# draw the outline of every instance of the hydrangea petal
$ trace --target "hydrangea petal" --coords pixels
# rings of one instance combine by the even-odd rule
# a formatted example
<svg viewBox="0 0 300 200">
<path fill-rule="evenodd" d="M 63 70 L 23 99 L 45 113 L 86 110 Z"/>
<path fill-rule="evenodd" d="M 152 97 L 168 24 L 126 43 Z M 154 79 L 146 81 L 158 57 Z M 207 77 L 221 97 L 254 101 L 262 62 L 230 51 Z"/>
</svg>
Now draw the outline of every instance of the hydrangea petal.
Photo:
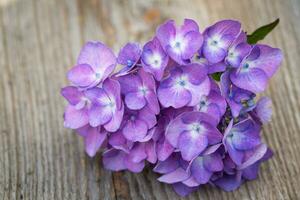
<svg viewBox="0 0 300 200">
<path fill-rule="evenodd" d="M 181 152 L 181 154 L 184 160 L 190 161 L 191 160 L 198 155 L 207 147 L 208 143 L 207 137 L 204 137 L 206 136 L 200 134 L 198 135 L 194 135 L 194 133 L 188 132 L 186 131 L 182 133 L 179 138 L 178 146 Z"/>
<path fill-rule="evenodd" d="M 124 160 L 126 155 L 125 152 L 118 150 L 114 149 L 110 149 L 103 153 L 103 155 L 102 160 L 104 168 L 108 170 L 117 171 L 123 170 L 127 168 L 125 165 Z"/>
<path fill-rule="evenodd" d="M 165 174 L 158 178 L 158 181 L 171 184 L 172 183 L 180 182 L 186 180 L 189 176 L 189 174 L 182 168 L 180 167 L 175 170 L 169 173 Z"/>
<path fill-rule="evenodd" d="M 96 153 L 103 143 L 105 141 L 107 133 L 104 131 L 100 132 L 97 128 L 90 128 L 87 135 L 85 137 L 85 150 L 87 154 L 91 157 L 94 157 Z"/>
<path fill-rule="evenodd" d="M 67 75 L 68 80 L 73 84 L 80 87 L 87 87 L 91 85 L 95 82 L 97 81 L 97 76 L 91 67 L 87 64 L 82 64 L 74 66 L 72 69 L 70 69 Z"/>
<path fill-rule="evenodd" d="M 75 129 L 81 128 L 87 124 L 88 124 L 89 120 L 88 113 L 86 109 L 77 110 L 74 106 L 68 105 L 65 110 L 64 117 L 64 126 L 68 128 Z"/>
</svg>

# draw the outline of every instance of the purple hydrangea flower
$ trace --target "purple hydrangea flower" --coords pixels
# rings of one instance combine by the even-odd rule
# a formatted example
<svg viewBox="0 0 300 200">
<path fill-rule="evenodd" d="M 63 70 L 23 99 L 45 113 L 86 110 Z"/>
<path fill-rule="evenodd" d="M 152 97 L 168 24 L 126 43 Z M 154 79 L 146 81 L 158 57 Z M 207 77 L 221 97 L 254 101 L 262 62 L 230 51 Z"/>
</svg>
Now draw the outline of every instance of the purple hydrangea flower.
<svg viewBox="0 0 300 200">
<path fill-rule="evenodd" d="M 126 139 L 134 142 L 137 141 L 143 141 L 146 136 L 147 136 L 148 132 L 148 130 L 155 126 L 156 122 L 156 118 L 155 116 L 148 107 L 144 107 L 143 109 L 139 110 L 140 111 L 126 109 L 122 125 L 122 132 Z"/>
<path fill-rule="evenodd" d="M 130 74 L 119 78 L 120 84 L 121 82 L 122 93 L 125 97 L 125 102 L 127 107 L 133 110 L 138 110 L 144 108 L 145 106 L 149 107 L 152 112 L 156 114 L 160 113 L 159 112 L 159 106 L 158 101 L 156 95 L 156 86 L 155 81 L 152 76 L 148 73 L 141 69 L 140 69 L 136 75 Z"/>
<path fill-rule="evenodd" d="M 251 45 L 247 43 L 247 35 L 244 33 L 246 32 L 241 31 L 239 35 L 233 42 L 229 48 L 228 51 L 227 55 L 225 58 L 225 62 L 232 67 L 236 68 L 238 67 L 245 56 L 248 55 L 251 49 Z"/>
<path fill-rule="evenodd" d="M 217 63 L 221 61 L 226 57 L 228 49 L 232 43 L 237 37 L 240 32 L 241 25 L 238 21 L 230 20 L 222 20 L 224 21 L 220 21 L 209 27 L 204 31 L 204 40 L 202 50 L 202 52 L 204 56 L 209 62 L 210 63 Z"/>
<path fill-rule="evenodd" d="M 171 58 L 179 64 L 187 64 L 189 59 L 191 59 L 195 53 L 199 50 L 203 42 L 203 36 L 199 33 L 199 28 L 196 22 L 190 19 L 185 19 L 183 25 L 179 27 L 176 27 L 175 23 L 172 19 L 159 26 L 156 33 L 156 36 L 160 42 L 163 48 Z"/>
<path fill-rule="evenodd" d="M 210 124 L 214 122 L 213 121 L 210 116 L 204 113 L 195 111 L 191 112 L 187 112 L 180 115 L 173 120 L 168 126 L 166 130 L 166 137 L 170 144 L 174 147 L 179 149 L 184 160 L 190 161 L 197 156 L 202 152 L 210 145 L 216 144 L 222 140 L 222 135 L 215 126 L 217 124 Z"/>
<path fill-rule="evenodd" d="M 155 38 L 144 45 L 143 49 L 142 58 L 143 68 L 145 71 L 150 73 L 154 76 L 157 81 L 160 81 L 163 77 L 165 68 L 167 67 L 169 59 L 168 55 L 166 54 L 161 45 L 158 39 L 155 36 Z"/>
<path fill-rule="evenodd" d="M 256 147 L 261 144 L 260 134 L 260 126 L 250 119 L 248 119 L 233 125 L 232 119 L 231 121 L 226 129 L 224 134 L 223 143 L 230 157 L 234 162 L 237 165 L 242 165 L 243 162 L 245 162 L 245 155 L 247 151 L 252 150 Z"/>
<path fill-rule="evenodd" d="M 89 123 L 92 127 L 96 127 L 102 124 L 106 130 L 113 132 L 117 130 L 120 126 L 123 117 L 124 107 L 120 95 L 120 85 L 117 81 L 110 79 L 106 79 L 103 84 L 101 89 L 97 87 L 84 91 L 77 90 L 78 88 L 71 86 L 63 88 L 61 92 L 64 97 L 69 101 L 70 105 L 68 105 L 65 111 L 64 117 L 65 121 L 65 126 L 74 129 L 80 128 L 84 126 Z"/>
<path fill-rule="evenodd" d="M 258 93 L 264 91 L 267 86 L 268 80 L 272 77 L 279 67 L 282 60 L 282 54 L 281 50 L 276 48 L 272 48 L 266 45 L 255 45 L 252 49 L 249 55 L 243 59 L 241 63 L 239 68 L 232 71 L 230 78 L 234 84 L 240 88 L 251 91 L 251 92 Z"/>
<path fill-rule="evenodd" d="M 197 111 L 205 113 L 211 116 L 216 122 L 217 123 L 219 122 L 221 118 L 224 114 L 226 110 L 226 106 L 227 106 L 225 99 L 221 94 L 219 87 L 212 79 L 211 81 L 211 89 L 209 94 L 207 95 L 209 96 L 202 96 L 200 100 L 196 106 L 193 108 Z"/>
<path fill-rule="evenodd" d="M 227 71 L 222 74 L 221 78 L 220 87 L 222 96 L 225 97 L 226 100 L 230 108 L 233 117 L 237 117 L 245 110 L 247 111 L 248 109 L 253 107 L 253 99 L 255 96 L 255 94 L 251 92 L 237 87 L 233 84 L 232 83 L 229 77 L 230 75 L 230 71 Z"/>
<path fill-rule="evenodd" d="M 207 75 L 207 69 L 205 66 L 198 64 L 189 64 L 184 66 L 178 67 L 174 67 L 170 73 L 167 77 L 163 79 L 158 88 L 158 98 L 163 107 L 167 107 L 171 106 L 175 108 L 179 108 L 185 106 L 195 106 L 200 100 L 203 95 L 208 95 L 210 88 L 210 81 Z"/>
<path fill-rule="evenodd" d="M 259 167 L 261 163 L 262 162 L 270 158 L 273 154 L 271 150 L 266 148 L 267 147 L 263 144 L 262 144 L 257 147 L 255 151 L 253 151 L 246 156 L 248 161 L 244 167 L 239 169 L 236 165 L 228 155 L 225 157 L 223 161 L 224 165 L 224 171 L 221 176 L 216 178 L 213 182 L 216 185 L 226 191 L 231 191 L 236 189 L 241 185 L 244 180 L 252 180 L 256 178 L 257 178 Z"/>
<path fill-rule="evenodd" d="M 123 68 L 115 75 L 118 76 L 122 76 L 127 74 L 132 71 L 135 66 L 139 60 L 142 52 L 140 47 L 139 44 L 135 43 L 127 43 L 120 51 L 118 55 L 117 61 L 119 64 L 123 66 Z"/>
<path fill-rule="evenodd" d="M 79 87 L 84 88 L 88 88 L 93 87 L 104 81 L 113 71 L 116 65 L 116 58 L 112 51 L 107 47 L 103 44 L 99 42 L 87 42 L 82 49 L 78 58 L 77 65 L 72 68 L 68 73 L 67 76 L 71 83 Z"/>
</svg>

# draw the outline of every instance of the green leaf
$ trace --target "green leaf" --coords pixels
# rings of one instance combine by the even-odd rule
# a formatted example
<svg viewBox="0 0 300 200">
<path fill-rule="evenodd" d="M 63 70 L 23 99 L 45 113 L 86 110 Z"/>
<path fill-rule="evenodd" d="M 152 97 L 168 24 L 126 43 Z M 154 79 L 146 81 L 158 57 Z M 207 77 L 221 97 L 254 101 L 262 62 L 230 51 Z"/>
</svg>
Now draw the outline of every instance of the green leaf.
<svg viewBox="0 0 300 200">
<path fill-rule="evenodd" d="M 280 20 L 279 19 L 279 18 L 277 19 L 273 22 L 269 24 L 263 26 L 255 30 L 252 34 L 248 35 L 247 36 L 247 40 L 249 44 L 255 44 L 260 40 L 264 39 L 267 34 L 269 33 L 276 27 Z"/>
<path fill-rule="evenodd" d="M 221 72 L 218 72 L 211 74 L 211 77 L 216 81 L 220 81 L 220 78 L 222 74 Z"/>
</svg>

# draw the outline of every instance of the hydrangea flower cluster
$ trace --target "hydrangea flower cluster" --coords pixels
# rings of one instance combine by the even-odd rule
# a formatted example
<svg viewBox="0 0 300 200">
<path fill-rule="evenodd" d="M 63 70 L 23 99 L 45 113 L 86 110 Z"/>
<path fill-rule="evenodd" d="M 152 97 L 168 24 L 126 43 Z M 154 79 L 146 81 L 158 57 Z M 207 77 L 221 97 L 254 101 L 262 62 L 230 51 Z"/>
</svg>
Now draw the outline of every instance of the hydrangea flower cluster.
<svg viewBox="0 0 300 200">
<path fill-rule="evenodd" d="M 61 89 L 61 94 L 68 102 L 64 115 L 64 127 L 76 130 L 84 139 L 86 153 L 92 157 L 101 149 L 103 164 L 105 168 L 113 171 L 126 170 L 137 173 L 142 171 L 147 164 L 153 167 L 153 171 L 161 174 L 158 181 L 170 184 L 179 195 L 184 196 L 205 184 L 217 186 L 227 191 L 235 190 L 245 181 L 257 178 L 260 164 L 272 156 L 272 151 L 262 142 L 261 133 L 262 125 L 270 121 L 271 115 L 271 101 L 267 96 L 256 100 L 256 95 L 266 89 L 268 81 L 278 69 L 283 56 L 279 49 L 260 44 L 248 45 L 246 35 L 238 21 L 230 20 L 220 21 L 200 32 L 197 22 L 186 18 L 181 26 L 177 26 L 174 21 L 170 20 L 159 26 L 154 37 L 143 46 L 136 43 L 128 43 L 120 51 L 117 56 L 101 42 L 89 42 L 82 48 L 76 65 L 66 74 L 71 85 Z M 217 74 L 221 75 L 220 80 L 212 78 Z M 120 70 L 116 71 L 117 66 L 121 66 Z"/>
</svg>

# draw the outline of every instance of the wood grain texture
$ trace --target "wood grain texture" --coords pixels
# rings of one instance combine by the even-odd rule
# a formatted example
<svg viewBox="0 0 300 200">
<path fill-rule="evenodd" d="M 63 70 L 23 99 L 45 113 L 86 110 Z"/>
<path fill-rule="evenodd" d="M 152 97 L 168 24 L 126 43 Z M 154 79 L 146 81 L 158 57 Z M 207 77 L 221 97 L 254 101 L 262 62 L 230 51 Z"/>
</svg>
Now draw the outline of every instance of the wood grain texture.
<svg viewBox="0 0 300 200">
<path fill-rule="evenodd" d="M 153 34 L 156 26 L 166 19 L 172 18 L 179 22 L 187 17 L 197 20 L 202 28 L 220 19 L 231 18 L 240 20 L 243 24 L 243 28 L 250 31 L 279 17 L 281 21 L 279 26 L 265 39 L 265 43 L 281 48 L 285 55 L 282 67 L 272 80 L 265 94 L 271 96 L 273 100 L 274 114 L 271 123 L 264 127 L 263 135 L 266 141 L 275 152 L 274 158 L 262 165 L 259 179 L 245 184 L 236 191 L 227 193 L 215 188 L 205 186 L 185 199 L 300 199 L 300 64 L 300 0 L 216 0 L 212 1 L 198 0 L 183 1 L 179 0 L 162 1 L 80 0 L 0 0 L 0 199 L 26 199 L 30 200 L 53 199 L 145 199 L 153 200 L 180 199 L 169 186 L 156 181 L 157 175 L 147 168 L 142 174 L 134 174 L 126 172 L 113 173 L 103 170 L 99 156 L 92 160 L 84 153 L 81 139 L 63 127 L 62 116 L 65 103 L 58 90 L 67 84 L 65 73 L 74 63 L 82 44 L 89 40 L 99 40 L 111 46 L 116 51 L 128 41 L 146 42 Z"/>
</svg>

